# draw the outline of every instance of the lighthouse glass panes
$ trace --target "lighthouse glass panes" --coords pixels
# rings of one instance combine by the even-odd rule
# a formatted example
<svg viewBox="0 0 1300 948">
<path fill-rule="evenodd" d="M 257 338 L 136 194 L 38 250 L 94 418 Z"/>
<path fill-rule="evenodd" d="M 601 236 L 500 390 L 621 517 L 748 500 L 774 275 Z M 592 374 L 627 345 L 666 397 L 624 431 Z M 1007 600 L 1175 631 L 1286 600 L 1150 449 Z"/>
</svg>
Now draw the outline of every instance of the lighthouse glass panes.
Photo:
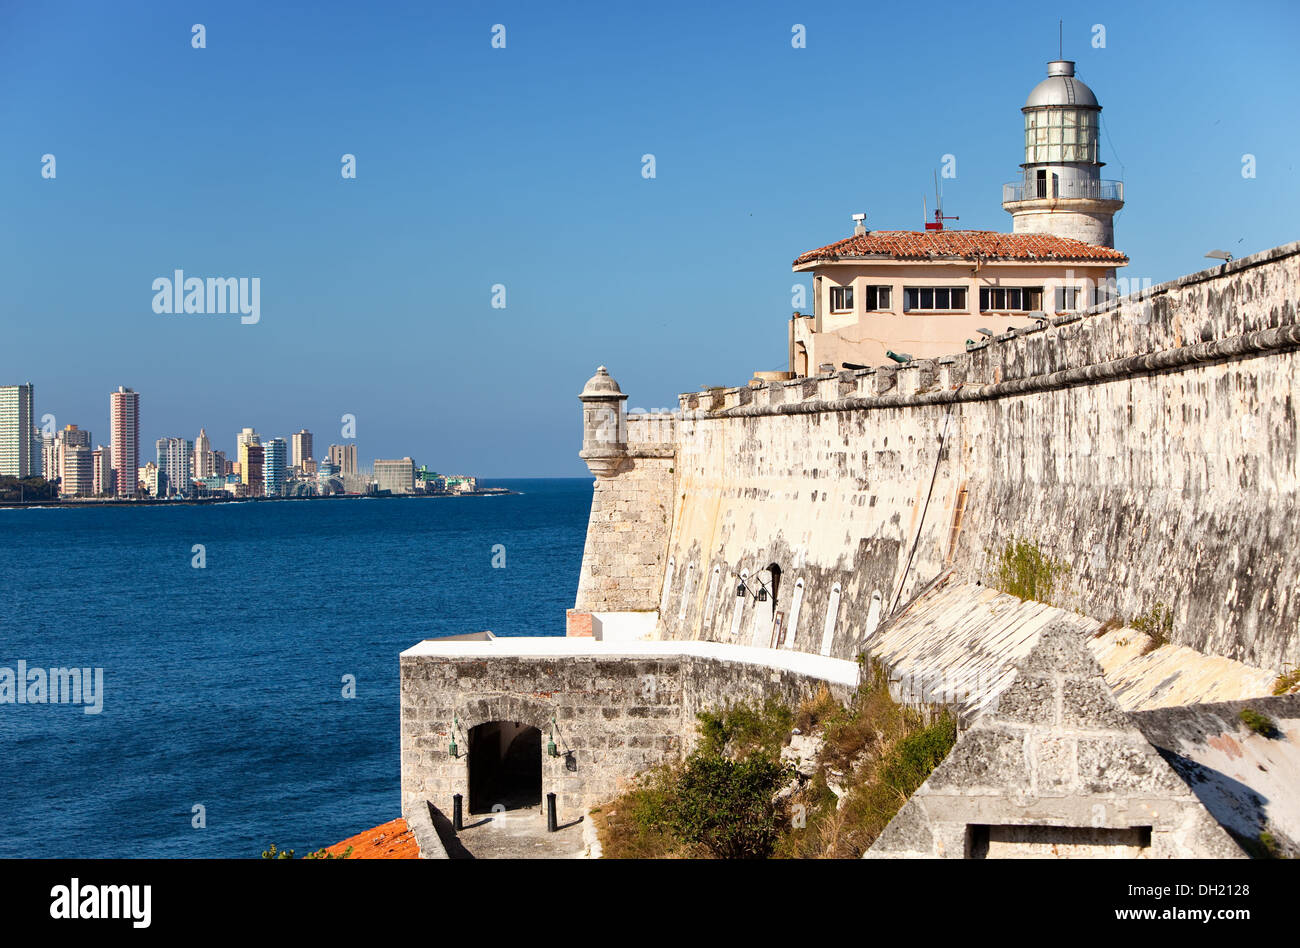
<svg viewBox="0 0 1300 948">
<path fill-rule="evenodd" d="M 1098 113 L 1090 109 L 1066 108 L 1049 108 L 1025 111 L 1025 164 L 1069 162 L 1085 162 L 1094 163 L 1098 161 Z"/>
</svg>

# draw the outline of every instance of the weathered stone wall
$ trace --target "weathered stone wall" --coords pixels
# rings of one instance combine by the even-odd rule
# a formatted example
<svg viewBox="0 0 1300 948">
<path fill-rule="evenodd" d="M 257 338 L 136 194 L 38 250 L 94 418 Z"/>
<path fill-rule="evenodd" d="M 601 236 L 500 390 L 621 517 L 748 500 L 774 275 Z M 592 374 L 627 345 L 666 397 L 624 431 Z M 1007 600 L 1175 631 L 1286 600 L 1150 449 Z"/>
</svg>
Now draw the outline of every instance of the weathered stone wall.
<svg viewBox="0 0 1300 948">
<path fill-rule="evenodd" d="M 1017 662 L 1013 682 L 957 743 L 885 829 L 868 852 L 870 857 L 984 858 L 1007 856 L 1036 858 L 1118 856 L 1144 858 L 1203 857 L 1216 858 L 1241 857 L 1241 851 L 1188 786 L 1115 703 L 1097 665 L 1074 628 L 1064 623 L 1045 630 L 1030 653 Z"/>
<path fill-rule="evenodd" d="M 574 612 L 645 612 L 657 609 L 657 595 L 665 559 L 673 496 L 675 418 L 670 415 L 641 415 L 628 418 L 628 455 L 616 477 L 596 479 Z M 570 614 L 570 633 L 581 620 Z"/>
<path fill-rule="evenodd" d="M 1020 537 L 1070 566 L 1054 602 L 1095 615 L 1136 618 L 1160 602 L 1174 608 L 1173 642 L 1264 667 L 1300 661 L 1300 556 L 1296 556 L 1297 488 L 1300 244 L 1292 244 L 1125 298 L 1107 309 L 999 337 L 951 358 L 682 396 L 670 536 L 650 600 L 661 604 L 660 636 L 768 645 L 777 613 L 785 624 L 785 647 L 852 658 L 881 617 L 950 565 L 968 580 L 991 576 L 989 553 Z M 742 575 L 754 590 L 759 577 L 776 592 L 766 604 L 734 595 Z M 587 543 L 598 548 L 613 534 L 595 520 Z"/>
<path fill-rule="evenodd" d="M 477 725 L 494 721 L 518 722 L 539 728 L 543 733 L 542 793 L 555 792 L 562 821 L 575 818 L 588 807 L 614 797 L 625 781 L 654 766 L 682 759 L 696 739 L 696 712 L 742 701 L 778 697 L 793 705 L 825 683 L 843 701 L 856 687 L 857 669 L 844 662 L 824 662 L 820 665 L 777 667 L 741 653 L 731 657 L 652 643 L 637 647 L 603 649 L 591 640 L 538 640 L 537 646 L 518 640 L 461 648 L 429 642 L 402 655 L 400 670 L 402 787 L 403 812 L 412 812 L 430 803 L 449 814 L 456 792 L 469 799 L 469 730 Z M 558 758 L 546 757 L 545 746 L 554 719 Z M 454 725 L 459 754 L 449 755 Z M 532 646 L 544 654 L 522 654 Z"/>
</svg>

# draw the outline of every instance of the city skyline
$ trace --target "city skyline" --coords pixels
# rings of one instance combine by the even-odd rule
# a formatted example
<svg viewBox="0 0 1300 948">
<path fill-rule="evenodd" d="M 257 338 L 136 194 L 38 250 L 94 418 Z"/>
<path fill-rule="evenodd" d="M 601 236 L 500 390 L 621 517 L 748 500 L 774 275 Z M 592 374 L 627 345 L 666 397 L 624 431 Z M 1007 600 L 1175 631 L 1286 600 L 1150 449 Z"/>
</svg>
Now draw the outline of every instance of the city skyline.
<svg viewBox="0 0 1300 948">
<path fill-rule="evenodd" d="M 353 421 L 345 417 L 338 443 L 331 443 L 313 458 L 314 433 L 305 426 L 287 436 L 262 436 L 254 426 L 243 426 L 235 436 L 235 448 L 230 453 L 215 447 L 203 424 L 194 440 L 177 434 L 155 438 L 152 458 L 140 452 L 141 393 L 129 386 L 119 386 L 109 393 L 108 439 L 95 443 L 92 429 L 80 423 L 58 424 L 52 413 L 41 412 L 35 384 L 0 385 L 0 476 L 41 477 L 51 483 L 59 481 L 59 497 L 130 498 L 142 492 L 151 496 L 192 495 L 201 481 L 244 484 L 250 496 L 284 496 L 291 481 L 315 482 L 319 467 L 322 477 L 357 477 L 371 481 L 383 491 L 389 482 L 401 486 L 402 478 L 392 474 L 392 464 L 406 469 L 410 486 L 439 476 L 454 484 L 476 484 L 478 477 L 455 474 L 439 475 L 425 463 L 418 474 L 410 453 L 394 460 L 375 456 L 369 464 L 358 463 L 357 441 L 347 433 Z M 18 437 L 23 430 L 31 433 L 29 438 Z"/>
</svg>

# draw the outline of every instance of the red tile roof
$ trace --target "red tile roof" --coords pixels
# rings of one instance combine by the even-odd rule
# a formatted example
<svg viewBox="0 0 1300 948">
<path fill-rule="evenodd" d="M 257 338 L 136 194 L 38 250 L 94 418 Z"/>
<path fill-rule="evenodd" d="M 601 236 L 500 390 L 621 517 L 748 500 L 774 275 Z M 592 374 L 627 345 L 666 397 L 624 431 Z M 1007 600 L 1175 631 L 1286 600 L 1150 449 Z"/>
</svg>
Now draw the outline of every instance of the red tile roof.
<svg viewBox="0 0 1300 948">
<path fill-rule="evenodd" d="M 1008 234 L 991 231 L 963 230 L 938 231 L 869 231 L 802 254 L 793 262 L 795 267 L 816 261 L 831 262 L 860 257 L 887 257 L 900 260 L 936 260 L 940 259 L 1075 262 L 1125 264 L 1129 261 L 1126 255 L 1112 248 L 1093 245 L 1075 239 L 1045 234 Z"/>
<path fill-rule="evenodd" d="M 404 819 L 398 818 L 326 848 L 328 852 L 339 858 L 351 847 L 352 851 L 346 856 L 350 859 L 419 859 L 419 850 L 413 835 Z"/>
</svg>

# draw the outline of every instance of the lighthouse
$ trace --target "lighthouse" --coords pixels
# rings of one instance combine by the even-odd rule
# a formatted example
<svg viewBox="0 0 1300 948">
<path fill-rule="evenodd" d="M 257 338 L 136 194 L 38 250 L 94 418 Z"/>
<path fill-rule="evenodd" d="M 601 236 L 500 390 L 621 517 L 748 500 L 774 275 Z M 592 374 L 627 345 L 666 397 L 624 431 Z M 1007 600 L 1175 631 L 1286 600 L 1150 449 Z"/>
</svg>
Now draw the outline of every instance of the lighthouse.
<svg viewBox="0 0 1300 948">
<path fill-rule="evenodd" d="M 1113 217 L 1123 206 L 1123 182 L 1101 179 L 1103 163 L 1099 160 L 1100 104 L 1091 89 L 1075 76 L 1075 62 L 1060 60 L 1048 63 L 1047 78 L 1034 87 L 1023 106 L 1025 142 L 1021 179 L 1003 186 L 1003 208 L 1012 215 L 1014 234 L 1045 234 L 1073 238 L 1095 246 L 1114 247 Z"/>
</svg>

